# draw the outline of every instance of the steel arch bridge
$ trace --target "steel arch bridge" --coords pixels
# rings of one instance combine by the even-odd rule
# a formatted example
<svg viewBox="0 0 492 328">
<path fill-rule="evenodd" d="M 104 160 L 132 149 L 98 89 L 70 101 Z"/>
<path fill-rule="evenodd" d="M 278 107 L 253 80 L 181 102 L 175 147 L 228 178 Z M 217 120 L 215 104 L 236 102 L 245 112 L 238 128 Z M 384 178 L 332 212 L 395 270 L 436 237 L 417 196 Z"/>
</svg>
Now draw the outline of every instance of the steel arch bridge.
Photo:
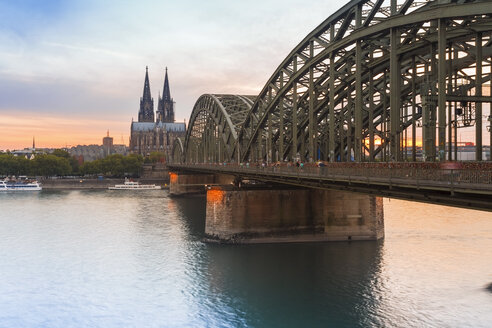
<svg viewBox="0 0 492 328">
<path fill-rule="evenodd" d="M 258 96 L 202 95 L 194 106 L 185 140 L 175 142 L 174 161 L 194 163 L 246 161 L 312 161 L 316 160 L 337 161 L 415 161 L 421 144 L 422 158 L 427 161 L 457 160 L 457 128 L 474 127 L 476 143 L 476 160 L 482 160 L 482 135 L 484 128 L 481 118 L 488 112 L 482 108 L 484 103 L 492 103 L 490 82 L 492 78 L 492 1 L 464 0 L 352 0 L 316 28 L 289 54 L 272 75 Z M 488 113 L 489 123 L 492 118 L 489 106 Z"/>
</svg>

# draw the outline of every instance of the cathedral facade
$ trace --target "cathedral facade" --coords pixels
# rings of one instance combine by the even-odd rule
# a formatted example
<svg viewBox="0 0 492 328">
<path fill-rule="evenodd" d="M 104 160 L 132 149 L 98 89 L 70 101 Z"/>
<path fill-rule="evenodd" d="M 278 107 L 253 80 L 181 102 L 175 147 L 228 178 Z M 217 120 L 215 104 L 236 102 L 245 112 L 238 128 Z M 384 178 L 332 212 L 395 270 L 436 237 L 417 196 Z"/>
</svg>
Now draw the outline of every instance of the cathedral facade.
<svg viewBox="0 0 492 328">
<path fill-rule="evenodd" d="M 146 156 L 153 152 L 162 152 L 166 154 L 166 159 L 170 157 L 175 138 L 185 137 L 186 129 L 185 123 L 174 123 L 175 115 L 174 111 L 175 103 L 171 97 L 167 69 L 167 67 L 165 72 L 164 85 L 162 97 L 159 94 L 157 110 L 154 116 L 154 102 L 151 96 L 149 79 L 148 74 L 148 68 L 146 68 L 143 95 L 140 99 L 140 107 L 138 115 L 138 122 L 134 122 L 132 118 L 130 141 L 130 152 Z"/>
</svg>

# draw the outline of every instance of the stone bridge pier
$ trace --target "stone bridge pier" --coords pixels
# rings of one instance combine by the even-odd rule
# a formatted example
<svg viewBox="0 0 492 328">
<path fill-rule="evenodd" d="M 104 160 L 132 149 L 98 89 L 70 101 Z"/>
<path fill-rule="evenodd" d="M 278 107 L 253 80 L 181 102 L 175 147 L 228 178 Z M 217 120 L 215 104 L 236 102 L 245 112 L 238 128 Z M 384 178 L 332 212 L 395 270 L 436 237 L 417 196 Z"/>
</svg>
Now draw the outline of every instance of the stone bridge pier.
<svg viewBox="0 0 492 328">
<path fill-rule="evenodd" d="M 347 240 L 377 240 L 384 238 L 384 223 L 382 198 L 362 194 L 340 191 L 305 189 L 277 189 L 259 190 L 244 188 L 239 189 L 232 186 L 214 186 L 207 189 L 206 226 L 205 231 L 209 241 L 213 241 L 229 243 L 263 243 L 286 242 L 338 241 Z"/>
<path fill-rule="evenodd" d="M 206 191 L 206 221 L 205 226 L 206 240 L 210 242 L 231 243 L 256 243 L 301 242 L 359 240 L 378 240 L 384 238 L 384 219 L 382 198 L 364 194 L 335 190 L 326 190 L 291 188 L 283 186 L 245 185 L 238 187 L 234 185 L 234 176 L 207 174 L 186 174 L 170 172 L 170 195 L 182 195 Z"/>
</svg>

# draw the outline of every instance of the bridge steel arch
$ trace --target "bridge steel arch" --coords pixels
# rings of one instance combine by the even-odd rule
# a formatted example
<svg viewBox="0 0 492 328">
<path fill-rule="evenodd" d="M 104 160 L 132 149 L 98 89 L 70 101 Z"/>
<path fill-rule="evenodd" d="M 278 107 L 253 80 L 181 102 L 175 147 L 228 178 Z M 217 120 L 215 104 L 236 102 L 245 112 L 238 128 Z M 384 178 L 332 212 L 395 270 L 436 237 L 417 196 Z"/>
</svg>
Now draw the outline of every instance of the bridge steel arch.
<svg viewBox="0 0 492 328">
<path fill-rule="evenodd" d="M 181 155 L 181 162 L 190 163 L 201 163 L 230 162 L 234 160 L 233 155 L 233 151 L 236 146 L 238 132 L 257 96 L 239 95 L 215 94 L 205 94 L 200 97 L 195 104 L 190 119 L 189 124 L 183 146 L 176 145 L 176 151 L 173 157 L 176 162 Z"/>
<path fill-rule="evenodd" d="M 184 146 L 182 138 L 176 138 L 174 141 L 172 150 L 171 154 L 171 158 L 173 163 L 181 163 L 183 159 L 184 153 Z"/>
<path fill-rule="evenodd" d="M 221 138 L 223 155 L 198 155 L 232 160 L 239 157 L 243 161 L 323 160 L 334 161 L 395 161 L 416 160 L 418 139 L 422 139 L 423 158 L 428 161 L 457 159 L 457 129 L 466 126 L 475 126 L 476 159 L 482 161 L 483 103 L 492 103 L 492 98 L 483 92 L 491 80 L 492 32 L 492 6 L 490 1 L 450 0 L 352 0 L 311 32 L 283 61 L 270 78 L 241 123 L 224 123 L 211 111 L 204 110 L 215 102 L 209 95 L 197 102 L 192 119 L 201 127 L 192 129 L 187 136 L 187 161 L 192 158 L 193 148 L 190 144 L 211 136 L 203 132 L 209 125 L 229 129 Z M 211 146 L 202 146 L 202 151 L 209 152 Z M 236 136 L 232 131 L 237 131 L 237 143 L 232 142 Z M 198 105 L 202 100 L 210 105 Z"/>
</svg>

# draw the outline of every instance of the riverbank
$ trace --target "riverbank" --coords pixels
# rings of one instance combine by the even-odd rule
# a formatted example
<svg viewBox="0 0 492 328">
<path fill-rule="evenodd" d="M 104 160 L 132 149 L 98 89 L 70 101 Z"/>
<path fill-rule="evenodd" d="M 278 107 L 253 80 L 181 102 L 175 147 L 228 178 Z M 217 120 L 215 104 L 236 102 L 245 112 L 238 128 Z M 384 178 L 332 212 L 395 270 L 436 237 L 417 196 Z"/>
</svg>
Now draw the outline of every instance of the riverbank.
<svg viewBox="0 0 492 328">
<path fill-rule="evenodd" d="M 123 184 L 125 179 L 119 179 L 107 178 L 103 179 L 81 178 L 76 179 L 43 179 L 39 180 L 43 189 L 53 189 L 74 190 L 85 189 L 92 190 L 107 189 L 107 188 L 116 184 Z M 143 184 L 153 184 L 161 186 L 163 188 L 167 188 L 169 183 L 168 179 L 135 179 L 135 181 L 138 181 Z"/>
</svg>

